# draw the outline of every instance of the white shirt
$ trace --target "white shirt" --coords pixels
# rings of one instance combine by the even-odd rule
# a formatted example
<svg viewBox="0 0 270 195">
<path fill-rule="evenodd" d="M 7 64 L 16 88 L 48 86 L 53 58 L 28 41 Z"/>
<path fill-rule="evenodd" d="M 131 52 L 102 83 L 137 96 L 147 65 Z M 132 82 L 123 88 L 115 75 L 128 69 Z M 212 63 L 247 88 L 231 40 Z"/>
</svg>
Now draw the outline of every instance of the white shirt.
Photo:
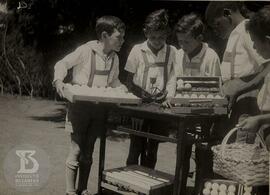
<svg viewBox="0 0 270 195">
<path fill-rule="evenodd" d="M 73 68 L 73 75 L 72 82 L 73 84 L 86 85 L 88 84 L 89 78 L 91 71 L 91 56 L 93 50 L 97 54 L 95 55 L 96 69 L 102 71 L 111 69 L 108 80 L 107 81 L 109 86 L 115 87 L 121 85 L 121 84 L 118 78 L 119 72 L 119 60 L 117 55 L 114 51 L 109 55 L 104 54 L 102 44 L 98 41 L 94 41 L 90 41 L 84 44 L 79 47 L 74 51 L 66 56 L 61 60 L 57 62 L 54 68 L 55 72 L 54 73 L 54 81 L 59 80 L 63 81 L 66 76 L 69 69 Z M 93 85 L 98 85 L 98 81 L 97 83 L 95 79 L 95 84 Z M 111 63 L 114 59 L 113 64 Z"/>
<path fill-rule="evenodd" d="M 221 65 L 221 73 L 223 81 L 231 80 L 233 78 L 237 78 L 249 75 L 256 72 L 256 70 L 264 61 L 263 57 L 259 55 L 253 47 L 253 42 L 249 34 L 246 29 L 246 24 L 249 20 L 244 20 L 232 31 L 229 37 L 223 58 L 223 61 Z"/>
<path fill-rule="evenodd" d="M 218 56 L 214 50 L 209 47 L 207 43 L 203 43 L 203 45 L 201 51 L 195 56 L 191 59 L 189 59 L 188 55 L 185 53 L 183 49 L 178 50 L 177 59 L 177 60 L 180 64 L 176 69 L 176 76 L 219 76 L 221 75 L 220 70 L 220 61 Z"/>
<path fill-rule="evenodd" d="M 146 67 L 142 52 L 145 52 L 147 58 L 150 64 L 157 63 L 161 63 L 165 62 L 167 46 L 165 43 L 164 47 L 156 55 L 151 51 L 147 45 L 147 41 L 143 42 L 145 43 L 135 45 L 132 49 L 130 53 L 126 63 L 125 70 L 134 74 L 133 81 L 137 86 L 143 87 L 143 79 L 145 72 L 145 67 Z M 176 53 L 177 49 L 170 45 L 170 54 L 168 60 L 168 79 L 167 84 L 164 84 L 164 67 L 155 66 L 150 67 L 148 73 L 146 83 L 146 89 L 143 89 L 152 94 L 152 88 L 155 87 L 161 90 L 165 87 L 163 86 L 166 85 L 166 89 L 168 92 L 168 97 L 173 97 L 175 93 L 176 85 L 176 81 L 175 77 L 174 68 L 176 64 Z M 150 78 L 154 78 L 155 82 L 152 87 Z"/>
<path fill-rule="evenodd" d="M 269 113 L 270 109 L 270 73 L 268 73 L 264 80 L 264 83 L 258 95 L 257 100 L 258 105 L 260 110 L 263 111 L 268 111 Z"/>
</svg>

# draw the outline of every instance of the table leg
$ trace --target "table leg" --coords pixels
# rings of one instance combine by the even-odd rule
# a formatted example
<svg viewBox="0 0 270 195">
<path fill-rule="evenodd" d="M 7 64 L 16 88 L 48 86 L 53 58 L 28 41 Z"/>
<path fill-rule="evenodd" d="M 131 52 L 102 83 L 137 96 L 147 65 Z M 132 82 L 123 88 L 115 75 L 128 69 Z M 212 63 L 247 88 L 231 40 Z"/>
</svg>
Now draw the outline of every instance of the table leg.
<svg viewBox="0 0 270 195">
<path fill-rule="evenodd" d="M 178 123 L 177 136 L 177 147 L 176 164 L 175 173 L 174 186 L 173 195 L 181 195 L 181 189 L 187 186 L 181 186 L 183 174 L 183 170 L 185 147 L 185 125 L 183 121 L 179 121 Z"/>
<path fill-rule="evenodd" d="M 102 189 L 101 185 L 103 174 L 105 162 L 105 158 L 106 142 L 106 131 L 105 129 L 100 137 L 100 143 L 99 160 L 99 167 L 98 184 L 98 195 L 102 195 Z"/>
</svg>

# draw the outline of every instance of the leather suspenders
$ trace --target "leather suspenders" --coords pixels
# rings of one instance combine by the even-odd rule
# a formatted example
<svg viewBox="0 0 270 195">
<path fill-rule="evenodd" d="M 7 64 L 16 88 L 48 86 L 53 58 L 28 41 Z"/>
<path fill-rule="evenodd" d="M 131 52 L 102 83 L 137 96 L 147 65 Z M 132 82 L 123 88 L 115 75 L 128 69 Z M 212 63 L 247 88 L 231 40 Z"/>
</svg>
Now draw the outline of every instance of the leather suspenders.
<svg viewBox="0 0 270 195">
<path fill-rule="evenodd" d="M 114 63 L 114 56 L 111 63 L 111 65 L 110 70 L 97 70 L 96 67 L 96 52 L 93 50 L 92 49 L 91 56 L 91 70 L 89 78 L 88 85 L 90 87 L 92 87 L 95 74 L 96 75 L 104 75 L 104 76 L 108 75 L 108 78 L 106 79 L 109 79 L 109 75 L 113 67 Z"/>
<path fill-rule="evenodd" d="M 146 89 L 148 75 L 150 67 L 164 67 L 164 86 L 166 85 L 168 78 L 168 64 L 170 53 L 170 49 L 171 49 L 169 45 L 168 44 L 166 48 L 166 53 L 165 60 L 164 62 L 156 63 L 149 63 L 148 59 L 146 55 L 146 52 L 142 50 L 142 55 L 144 60 L 145 66 L 144 72 L 143 75 L 142 88 L 145 89 Z"/>
</svg>

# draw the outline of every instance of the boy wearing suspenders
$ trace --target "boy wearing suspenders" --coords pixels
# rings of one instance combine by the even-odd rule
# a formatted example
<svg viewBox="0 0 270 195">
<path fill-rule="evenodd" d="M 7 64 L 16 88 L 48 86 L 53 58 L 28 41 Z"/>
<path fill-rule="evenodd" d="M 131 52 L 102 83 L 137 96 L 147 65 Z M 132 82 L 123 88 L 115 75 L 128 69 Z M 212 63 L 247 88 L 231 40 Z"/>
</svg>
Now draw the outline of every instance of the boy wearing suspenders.
<svg viewBox="0 0 270 195">
<path fill-rule="evenodd" d="M 214 50 L 209 47 L 207 43 L 203 42 L 204 25 L 198 15 L 192 13 L 182 17 L 176 25 L 176 35 L 179 45 L 181 49 L 178 50 L 177 60 L 180 65 L 181 66 L 177 67 L 176 76 L 199 76 L 203 77 L 212 76 L 220 76 L 220 61 L 218 56 Z M 200 186 L 204 178 L 211 176 L 212 172 L 212 160 L 210 148 L 212 143 L 208 143 L 208 146 L 202 146 L 200 143 L 196 144 L 195 156 L 196 170 L 195 187 L 194 194 L 199 194 Z M 194 139 L 188 139 L 185 151 L 184 164 L 184 178 L 182 181 L 182 186 L 186 186 L 189 171 L 190 159 L 192 150 L 192 146 L 194 143 Z M 198 124 L 208 132 L 212 124 L 206 121 L 202 124 Z M 187 188 L 183 187 L 181 193 L 182 194 L 186 194 L 186 189 Z M 195 124 L 191 124 L 190 128 L 194 128 Z"/>
<path fill-rule="evenodd" d="M 125 25 L 119 18 L 112 16 L 103 16 L 97 20 L 95 29 L 98 37 L 98 40 L 88 42 L 82 45 L 59 61 L 55 64 L 54 80 L 54 84 L 60 96 L 63 96 L 63 89 L 64 85 L 63 80 L 67 74 L 67 71 L 72 68 L 73 77 L 72 80 L 72 84 L 83 85 L 87 85 L 90 87 L 117 87 L 122 85 L 118 79 L 119 69 L 119 60 L 116 52 L 119 51 L 124 41 L 125 29 Z M 91 194 L 87 190 L 87 186 L 92 160 L 92 154 L 94 149 L 94 145 L 97 137 L 102 131 L 105 131 L 105 118 L 106 110 L 97 105 L 81 102 L 76 103 L 69 103 L 67 113 L 66 130 L 70 132 L 70 141 L 71 139 L 70 150 L 66 162 L 66 195 L 84 195 Z M 78 180 L 78 186 L 76 189 L 76 180 Z M 78 168 L 79 170 L 79 176 L 77 177 Z"/>
<path fill-rule="evenodd" d="M 176 63 L 175 52 L 176 54 L 176 48 L 166 44 L 166 40 L 169 28 L 168 23 L 168 17 L 166 11 L 162 9 L 163 10 L 158 10 L 150 14 L 146 19 L 144 27 L 144 32 L 147 39 L 146 41 L 133 47 L 128 57 L 125 69 L 129 73 L 128 78 L 129 84 L 128 89 L 138 96 L 142 97 L 146 94 L 150 95 L 154 95 L 158 93 L 167 91 L 167 99 L 162 103 L 167 106 L 170 106 L 170 98 L 174 96 L 176 84 L 174 74 L 174 67 Z M 148 140 L 144 138 L 135 136 L 131 136 L 130 141 L 131 141 L 127 161 L 127 165 L 138 164 L 139 156 L 141 160 L 141 165 L 151 168 L 154 168 L 156 164 L 159 141 L 151 139 Z M 144 131 L 149 131 L 156 134 L 168 135 L 167 134 L 164 123 L 152 120 L 144 120 L 141 130 Z"/>
</svg>

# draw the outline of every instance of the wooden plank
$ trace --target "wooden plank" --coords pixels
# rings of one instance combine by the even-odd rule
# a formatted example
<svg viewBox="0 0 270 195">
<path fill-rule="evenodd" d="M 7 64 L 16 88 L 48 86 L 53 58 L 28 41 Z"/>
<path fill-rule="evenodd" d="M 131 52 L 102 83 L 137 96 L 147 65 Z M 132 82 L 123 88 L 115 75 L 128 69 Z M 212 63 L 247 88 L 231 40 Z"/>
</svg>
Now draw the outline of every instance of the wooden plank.
<svg viewBox="0 0 270 195">
<path fill-rule="evenodd" d="M 135 190 L 136 191 L 143 192 L 141 193 L 149 194 L 150 190 L 150 186 L 138 181 L 137 180 L 135 184 L 134 181 L 128 179 L 131 179 L 122 175 L 117 173 L 118 172 L 110 173 L 112 172 L 107 172 L 105 176 L 105 179 L 110 182 L 115 183 L 115 182 L 121 185 L 123 185 Z"/>
<path fill-rule="evenodd" d="M 127 195 L 138 195 L 137 193 L 125 191 L 123 190 L 121 190 L 117 187 L 113 185 L 103 182 L 102 181 L 101 185 L 103 188 L 116 192 L 120 194 Z"/>
</svg>

